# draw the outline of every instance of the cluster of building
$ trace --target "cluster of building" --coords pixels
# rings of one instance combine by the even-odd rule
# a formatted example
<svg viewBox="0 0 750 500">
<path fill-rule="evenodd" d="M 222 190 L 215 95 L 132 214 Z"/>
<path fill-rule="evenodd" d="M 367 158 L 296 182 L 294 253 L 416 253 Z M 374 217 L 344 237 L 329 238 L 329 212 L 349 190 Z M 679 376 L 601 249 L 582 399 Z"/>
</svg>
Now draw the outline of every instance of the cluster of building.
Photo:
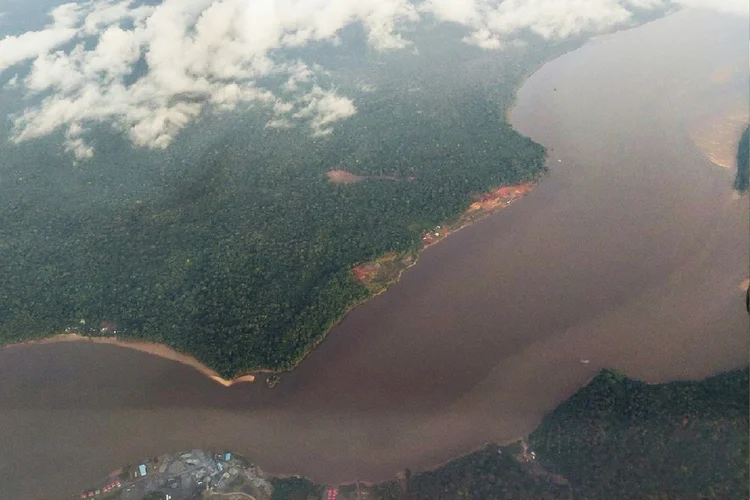
<svg viewBox="0 0 750 500">
<path fill-rule="evenodd" d="M 110 492 L 121 488 L 122 486 L 120 479 L 115 479 L 98 489 L 85 491 L 80 496 L 81 499 L 93 498 L 100 495 L 109 493 Z"/>
<path fill-rule="evenodd" d="M 201 497 L 207 493 L 225 493 L 240 489 L 246 490 L 246 494 L 252 493 L 253 498 L 262 499 L 270 498 L 272 487 L 260 470 L 248 465 L 246 461 L 229 453 L 212 453 L 201 450 L 165 455 L 113 473 L 105 480 L 104 485 L 95 489 L 88 490 L 81 494 L 81 499 L 122 500 L 140 500 L 155 493 L 161 498 L 171 500 L 190 500 Z"/>
<path fill-rule="evenodd" d="M 103 321 L 97 324 L 89 322 L 85 319 L 81 319 L 78 323 L 67 327 L 63 330 L 66 333 L 94 336 L 98 335 L 107 336 L 114 336 L 118 334 L 127 332 L 127 329 L 121 327 L 112 321 Z"/>
</svg>

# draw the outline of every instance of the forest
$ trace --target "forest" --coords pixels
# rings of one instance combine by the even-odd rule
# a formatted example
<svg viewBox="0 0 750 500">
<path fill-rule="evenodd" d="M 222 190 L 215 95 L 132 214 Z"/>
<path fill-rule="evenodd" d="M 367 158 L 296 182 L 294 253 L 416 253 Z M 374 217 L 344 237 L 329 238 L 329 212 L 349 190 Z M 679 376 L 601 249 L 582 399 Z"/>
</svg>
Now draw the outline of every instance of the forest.
<svg viewBox="0 0 750 500">
<path fill-rule="evenodd" d="M 43 141 L 32 150 L 6 151 L 3 172 L 14 182 L 0 183 L 0 273 L 0 345 L 72 330 L 92 335 L 117 333 L 121 339 L 156 341 L 193 356 L 226 377 L 257 369 L 290 370 L 350 308 L 372 293 L 352 277 L 351 267 L 387 253 L 419 250 L 423 232 L 464 212 L 475 194 L 503 185 L 535 181 L 545 173 L 545 148 L 516 133 L 503 117 L 526 66 L 507 62 L 503 78 L 492 91 L 464 83 L 461 92 L 446 100 L 444 83 L 421 76 L 422 92 L 385 91 L 366 95 L 359 100 L 359 112 L 329 136 L 318 139 L 299 129 L 280 132 L 262 127 L 260 118 L 240 117 L 210 131 L 195 130 L 167 152 L 146 156 L 102 132 L 101 155 L 92 166 L 64 167 Z M 353 184 L 332 184 L 325 173 L 342 168 L 365 179 Z"/>
<path fill-rule="evenodd" d="M 270 500 L 307 500 L 312 498 L 316 500 L 320 498 L 324 490 L 323 486 L 317 485 L 305 478 L 293 476 L 284 478 L 276 478 L 272 479 L 273 492 Z"/>
<path fill-rule="evenodd" d="M 578 498 L 659 499 L 735 499 L 748 498 L 748 466 L 749 441 L 748 434 L 748 368 L 718 375 L 699 382 L 677 382 L 653 385 L 629 379 L 613 371 L 604 371 L 588 385 L 555 409 L 529 437 L 530 446 L 538 453 L 541 464 L 551 472 L 562 475 L 569 480 Z"/>
<path fill-rule="evenodd" d="M 750 370 L 745 369 L 724 373 L 701 381 L 650 384 L 630 379 L 614 371 L 604 370 L 546 417 L 525 442 L 502 446 L 491 444 L 476 452 L 454 460 L 436 470 L 412 474 L 408 470 L 398 479 L 368 487 L 369 498 L 376 500 L 548 499 L 669 500 L 702 499 L 740 500 L 748 498 L 750 438 L 748 434 L 748 389 Z M 297 486 L 296 494 L 274 496 L 279 500 L 290 498 L 308 500 L 323 489 L 294 478 L 283 491 L 291 491 Z M 357 497 L 340 495 L 341 500 Z M 352 489 L 340 488 L 342 494 Z"/>
<path fill-rule="evenodd" d="M 750 186 L 750 126 L 745 128 L 739 144 L 737 155 L 737 172 L 733 188 L 740 192 L 746 192 Z"/>
<path fill-rule="evenodd" d="M 416 49 L 385 55 L 369 52 L 356 29 L 341 36 L 349 41 L 347 50 L 308 49 L 326 65 L 326 84 L 353 98 L 358 112 L 319 138 L 302 127 L 277 130 L 266 126 L 272 111 L 257 108 L 230 113 L 211 110 L 186 128 L 165 151 L 134 148 L 124 135 L 105 125 L 93 130 L 87 140 L 97 152 L 93 159 L 76 165 L 64 150 L 62 133 L 19 145 L 0 141 L 0 277 L 0 346 L 70 331 L 91 335 L 116 335 L 123 340 L 158 342 L 192 356 L 226 378 L 260 369 L 291 370 L 348 310 L 374 293 L 352 278 L 352 267 L 386 254 L 419 251 L 423 232 L 458 217 L 477 195 L 500 186 L 538 181 L 546 172 L 544 147 L 515 132 L 505 119 L 519 84 L 545 62 L 585 43 L 584 33 L 556 43 L 527 32 L 523 43 L 488 52 L 462 42 L 458 26 L 425 26 L 413 34 Z M 17 90 L 6 89 L 0 111 L 11 116 L 25 97 Z M 361 178 L 354 184 L 331 184 L 326 174 L 333 170 L 344 170 Z M 633 9 L 632 25 L 664 15 L 665 9 Z M 10 135 L 10 123 L 0 122 L 0 137 Z"/>
</svg>

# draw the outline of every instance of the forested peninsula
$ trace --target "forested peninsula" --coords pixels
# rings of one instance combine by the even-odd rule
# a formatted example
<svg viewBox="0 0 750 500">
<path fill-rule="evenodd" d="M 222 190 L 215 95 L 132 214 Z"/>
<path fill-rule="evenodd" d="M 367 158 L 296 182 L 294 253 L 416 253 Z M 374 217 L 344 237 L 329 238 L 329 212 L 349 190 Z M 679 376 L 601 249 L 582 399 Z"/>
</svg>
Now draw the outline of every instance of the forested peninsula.
<svg viewBox="0 0 750 500">
<path fill-rule="evenodd" d="M 210 128 L 199 125 L 185 131 L 165 152 L 135 151 L 125 138 L 103 128 L 92 139 L 98 154 L 89 164 L 70 165 L 59 154 L 54 138 L 41 139 L 33 145 L 1 146 L 6 182 L 0 183 L 0 274 L 4 279 L 0 294 L 0 344 L 12 344 L 67 332 L 90 336 L 115 336 L 120 340 L 158 342 L 193 357 L 226 379 L 257 370 L 281 371 L 293 368 L 351 308 L 382 290 L 386 282 L 374 287 L 358 278 L 354 268 L 388 255 L 415 257 L 437 226 L 452 227 L 483 195 L 504 186 L 536 183 L 545 173 L 545 148 L 511 129 L 505 115 L 521 82 L 546 60 L 582 44 L 582 38 L 549 47 L 542 39 L 498 56 L 461 44 L 449 46 L 454 55 L 447 54 L 445 36 L 435 33 L 435 57 L 456 57 L 443 65 L 433 65 L 428 55 L 394 63 L 369 79 L 382 87 L 381 91 L 357 93 L 358 112 L 326 136 L 316 137 L 301 129 L 277 130 L 268 128 L 262 111 L 216 118 Z M 456 66 L 471 68 L 481 63 L 482 72 L 456 71 Z M 341 63 L 349 72 L 362 71 L 347 60 Z"/>
<path fill-rule="evenodd" d="M 290 370 L 351 307 L 377 292 L 356 279 L 352 268 L 387 254 L 412 255 L 421 250 L 425 233 L 459 218 L 481 194 L 501 186 L 536 182 L 545 172 L 545 148 L 516 133 L 504 119 L 504 112 L 511 102 L 511 91 L 493 98 L 478 92 L 467 92 L 446 105 L 425 94 L 363 110 L 332 136 L 314 141 L 284 141 L 282 148 L 274 131 L 260 130 L 249 148 L 244 132 L 228 132 L 206 148 L 195 162 L 164 173 L 159 190 L 141 199 L 119 201 L 115 195 L 92 208 L 86 194 L 87 181 L 56 198 L 35 196 L 39 180 L 26 177 L 9 190 L 0 209 L 0 275 L 4 276 L 0 306 L 0 343 L 8 344 L 65 332 L 162 343 L 191 355 L 226 378 L 258 369 Z M 334 183 L 327 174 L 333 169 L 348 170 L 363 179 L 353 183 Z M 93 168 L 76 173 L 83 178 L 93 175 Z"/>
<path fill-rule="evenodd" d="M 502 186 L 533 185 L 545 174 L 545 148 L 514 131 L 505 117 L 522 82 L 545 62 L 585 43 L 584 35 L 553 44 L 537 36 L 498 52 L 474 48 L 437 29 L 419 34 L 420 57 L 402 53 L 387 60 L 362 48 L 324 56 L 342 91 L 354 97 L 358 112 L 321 137 L 299 128 L 269 129 L 270 110 L 212 115 L 187 128 L 163 152 L 134 149 L 125 136 L 102 126 L 88 138 L 98 153 L 91 161 L 75 166 L 61 150 L 59 137 L 45 137 L 28 144 L 1 144 L 0 215 L 0 346 L 67 333 L 160 343 L 190 356 L 227 379 L 258 370 L 282 371 L 293 368 L 350 309 L 383 289 L 434 235 L 478 216 L 462 219 L 468 209 Z M 354 271 L 385 256 L 398 264 L 384 280 L 370 284 Z M 663 15 L 663 11 L 636 11 L 633 25 Z"/>
</svg>

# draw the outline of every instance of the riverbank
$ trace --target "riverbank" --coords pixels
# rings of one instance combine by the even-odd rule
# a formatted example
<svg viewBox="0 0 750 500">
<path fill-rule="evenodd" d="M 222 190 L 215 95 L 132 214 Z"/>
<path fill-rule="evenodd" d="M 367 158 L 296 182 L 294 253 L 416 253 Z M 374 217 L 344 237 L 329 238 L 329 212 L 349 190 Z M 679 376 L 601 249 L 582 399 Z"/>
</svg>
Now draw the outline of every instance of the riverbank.
<svg viewBox="0 0 750 500">
<path fill-rule="evenodd" d="M 527 199 L 497 217 L 489 217 L 420 255 L 420 264 L 404 274 L 397 286 L 353 311 L 300 366 L 270 392 L 262 383 L 224 389 L 186 366 L 129 350 L 93 344 L 64 344 L 0 352 L 0 446 L 7 450 L 0 464 L 8 473 L 2 490 L 7 498 L 55 498 L 81 489 L 120 464 L 170 451 L 201 447 L 236 451 L 251 456 L 269 472 L 292 472 L 332 485 L 351 478 L 378 481 L 405 467 L 419 471 L 490 441 L 498 442 L 531 432 L 536 423 L 581 386 L 601 367 L 609 366 L 647 382 L 696 379 L 747 364 L 747 317 L 738 285 L 747 275 L 747 195 L 734 203 L 716 203 L 727 196 L 729 172 L 711 167 L 685 137 L 682 106 L 700 105 L 700 93 L 663 104 L 675 73 L 700 82 L 711 68 L 682 68 L 680 54 L 706 54 L 684 62 L 712 61 L 727 51 L 739 51 L 746 23 L 716 20 L 702 12 L 681 14 L 571 54 L 543 69 L 521 89 L 512 127 L 551 150 L 552 171 Z M 736 34 L 719 44 L 724 33 Z M 66 460 L 38 460 L 40 456 Z"/>
<path fill-rule="evenodd" d="M 542 179 L 538 179 L 533 182 L 516 185 L 498 187 L 490 191 L 473 196 L 473 201 L 467 210 L 454 222 L 445 222 L 424 233 L 421 238 L 422 248 L 417 252 L 389 253 L 376 259 L 354 266 L 352 270 L 353 278 L 368 288 L 374 296 L 385 291 L 389 287 L 399 281 L 404 271 L 417 264 L 420 253 L 429 247 L 464 228 L 469 226 L 502 209 L 529 193 Z"/>
<path fill-rule="evenodd" d="M 697 381 L 651 384 L 628 378 L 616 371 L 602 370 L 571 396 L 557 405 L 531 433 L 503 443 L 489 442 L 459 456 L 417 472 L 404 468 L 382 481 L 345 480 L 335 483 L 318 483 L 299 475 L 266 472 L 236 452 L 199 450 L 172 453 L 148 460 L 139 460 L 150 472 L 150 477 L 182 471 L 184 461 L 197 461 L 207 474 L 220 477 L 224 468 L 232 478 L 217 479 L 204 494 L 205 498 L 225 498 L 236 495 L 257 499 L 331 497 L 347 500 L 372 497 L 386 500 L 465 496 L 467 491 L 472 498 L 517 498 L 533 494 L 533 498 L 555 500 L 578 498 L 616 498 L 619 491 L 636 491 L 639 498 L 650 498 L 666 492 L 679 492 L 682 499 L 712 491 L 722 498 L 736 498 L 745 488 L 748 474 L 742 463 L 747 447 L 747 392 L 748 368 L 743 368 Z M 154 492 L 158 488 L 147 478 L 134 476 L 132 466 L 126 466 L 86 489 L 91 492 L 98 484 L 108 484 L 116 477 L 124 483 L 116 486 Z M 622 407 L 634 409 L 627 426 L 621 426 Z M 182 480 L 189 484 L 194 478 L 189 471 Z M 686 481 L 685 470 L 696 471 Z M 706 456 L 716 458 L 707 467 Z M 623 465 L 627 463 L 628 473 L 622 475 Z M 638 446 L 633 446 L 633 436 L 638 437 Z"/>
<path fill-rule="evenodd" d="M 24 341 L 16 344 L 11 344 L 0 347 L 0 350 L 9 349 L 33 345 L 40 345 L 73 342 L 89 342 L 97 344 L 113 345 L 146 353 L 183 364 L 189 366 L 221 385 L 228 387 L 238 383 L 251 382 L 255 381 L 255 376 L 251 374 L 246 374 L 230 380 L 223 378 L 216 372 L 200 362 L 192 356 L 180 353 L 163 344 L 147 342 L 135 342 L 123 340 L 116 337 L 94 337 L 86 336 L 75 333 L 62 333 L 44 339 Z"/>
<path fill-rule="evenodd" d="M 716 115 L 707 117 L 688 127 L 688 134 L 693 142 L 708 160 L 717 166 L 727 169 L 735 169 L 737 165 L 737 151 L 743 132 L 747 125 L 750 114 L 740 103 L 734 107 L 724 110 Z"/>
<path fill-rule="evenodd" d="M 221 377 L 217 372 L 190 355 L 179 352 L 164 344 L 144 341 L 132 341 L 112 336 L 89 336 L 78 333 L 60 333 L 49 337 L 0 346 L 0 350 L 18 347 L 66 342 L 88 342 L 113 345 L 145 353 L 189 366 L 222 386 L 227 387 L 240 383 L 254 382 L 259 374 L 276 375 L 294 370 L 302 361 L 324 341 L 330 331 L 334 328 L 352 311 L 386 290 L 399 281 L 404 271 L 417 264 L 419 254 L 427 248 L 466 227 L 506 207 L 527 194 L 539 183 L 541 178 L 531 183 L 500 187 L 485 193 L 475 195 L 469 208 L 453 223 L 446 222 L 423 234 L 422 239 L 423 246 L 418 252 L 388 253 L 374 260 L 355 266 L 352 270 L 353 279 L 363 284 L 372 293 L 368 297 L 354 304 L 326 330 L 319 340 L 309 347 L 290 370 L 274 370 L 258 369 L 230 379 Z M 274 387 L 279 380 L 274 380 L 269 386 Z"/>
<path fill-rule="evenodd" d="M 352 223 L 345 225 L 353 233 L 348 236 L 337 231 L 319 231 L 323 246 L 339 264 L 345 263 L 338 281 L 332 280 L 322 288 L 337 293 L 320 300 L 316 307 L 327 310 L 319 314 L 322 319 L 297 325 L 301 332 L 291 341 L 281 342 L 294 329 L 283 317 L 312 318 L 307 312 L 308 291 L 304 288 L 293 294 L 294 287 L 306 282 L 298 273 L 317 262 L 326 262 L 323 256 L 308 256 L 300 260 L 285 242 L 275 240 L 271 224 L 255 224 L 256 218 L 239 217 L 218 227 L 234 227 L 232 234 L 225 235 L 228 241 L 243 240 L 239 248 L 269 249 L 267 255 L 259 255 L 255 266 L 251 266 L 246 259 L 230 257 L 215 242 L 222 241 L 222 236 L 194 225 L 195 232 L 193 241 L 204 241 L 204 247 L 172 250 L 162 240 L 165 228 L 170 227 L 180 209 L 170 208 L 146 217 L 150 204 L 133 211 L 133 223 L 96 228 L 90 237 L 80 236 L 81 241 L 99 241 L 99 234 L 139 234 L 141 239 L 130 248 L 126 237 L 117 252 L 99 252 L 107 244 L 103 241 L 79 252 L 80 257 L 69 260 L 84 268 L 82 272 L 66 269 L 61 273 L 38 277 L 52 283 L 69 273 L 81 281 L 75 287 L 114 290 L 106 284 L 124 282 L 116 293 L 106 294 L 95 307 L 66 306 L 67 310 L 96 310 L 106 317 L 119 317 L 126 323 L 150 325 L 147 331 L 138 333 L 138 337 L 156 337 L 157 342 L 169 337 L 172 346 L 207 363 L 204 371 L 219 373 L 216 379 L 224 385 L 235 376 L 255 372 L 258 367 L 287 371 L 295 368 L 307 355 L 348 312 L 369 298 L 344 276 L 351 266 L 374 254 L 351 250 L 350 259 L 337 254 L 337 238 L 348 241 L 361 237 L 359 248 L 404 248 L 403 240 L 414 237 L 414 233 L 394 239 L 387 245 L 374 244 L 379 237 L 377 231 L 368 230 L 359 235 L 361 220 L 377 220 L 379 213 L 363 211 L 364 217 L 353 215 L 360 206 L 371 206 L 351 196 L 348 208 L 336 208 L 352 217 Z M 528 141 L 515 142 L 508 139 L 508 148 L 515 156 L 512 176 L 492 177 L 493 181 L 482 179 L 487 173 L 478 174 L 480 182 L 472 182 L 471 189 L 463 189 L 448 176 L 435 182 L 432 195 L 429 187 L 409 195 L 423 200 L 401 199 L 400 203 L 439 207 L 452 206 L 450 211 L 436 210 L 415 216 L 413 220 L 403 220 L 403 215 L 394 216 L 383 227 L 390 228 L 406 226 L 424 229 L 424 220 L 435 221 L 447 216 L 456 217 L 469 194 L 501 179 L 511 182 L 518 182 L 538 175 L 542 166 L 543 148 Z M 21 313 L 28 308 L 34 309 L 43 302 L 34 298 L 39 292 L 33 287 L 28 291 L 19 285 L 18 289 L 9 289 L 9 295 L 20 297 L 12 314 L 32 319 L 25 324 L 40 330 L 19 328 L 6 338 L 16 341 L 20 331 L 24 337 L 44 336 L 52 333 L 35 319 L 43 315 L 37 312 Z M 203 269 L 193 254 L 205 255 L 206 269 L 215 267 L 206 293 L 212 297 L 210 301 L 200 292 L 201 299 L 192 303 L 191 309 L 182 309 L 171 297 L 182 296 L 185 289 L 193 290 L 195 269 Z M 515 105 L 515 97 L 491 103 L 498 108 L 487 116 L 484 111 L 478 112 L 476 121 L 468 116 L 460 122 L 480 124 L 485 120 L 490 125 L 477 130 L 493 131 L 482 144 L 505 144 L 504 140 L 498 142 L 495 136 L 500 123 L 499 113 L 503 107 L 506 118 Z M 372 297 L 400 279 L 401 273 L 416 262 L 416 257 L 409 255 L 390 260 L 389 273 L 374 287 L 368 287 Z M 584 42 L 580 40 L 558 46 L 551 55 L 544 50 L 517 83 L 515 77 L 508 80 L 509 96 L 547 61 Z M 487 164 L 503 154 L 474 155 L 476 151 L 485 151 L 484 147 L 468 147 L 456 141 L 451 154 L 458 159 L 456 165 Z M 197 214 L 214 213 L 235 213 L 233 207 L 240 213 L 246 213 L 238 205 L 240 198 L 226 205 L 203 200 L 220 200 L 222 196 L 203 197 L 191 210 Z M 38 267 L 21 265 L 21 271 L 14 269 L 9 284 L 37 282 Z M 327 172 L 330 183 L 338 184 L 352 184 L 365 178 L 341 169 L 334 169 Z M 289 232 L 295 242 L 311 225 L 295 215 L 306 210 L 290 210 L 288 220 L 294 220 L 295 229 Z M 411 181 L 420 177 L 421 162 L 410 161 L 418 172 L 407 177 L 371 176 L 367 178 L 395 181 Z M 447 235 L 443 227 L 437 227 L 422 236 L 424 247 Z M 71 293 L 63 288 L 57 289 L 52 285 L 56 293 L 67 301 L 91 301 L 89 296 Z M 57 242 L 48 239 L 36 247 L 44 250 L 66 247 L 66 229 Z M 148 247 L 152 248 L 155 256 L 144 263 L 136 263 L 129 257 Z M 484 207 L 470 214 L 478 220 L 499 207 Z M 289 268 L 290 274 L 283 279 L 272 278 L 274 268 Z M 235 289 L 232 275 L 254 277 Z M 84 272 L 88 263 L 100 260 L 96 273 Z M 206 306 L 209 302 L 218 305 L 214 309 L 226 306 L 226 310 L 216 314 Z M 28 262 L 20 254 L 5 260 L 22 264 Z M 333 212 L 327 216 L 315 212 L 321 220 L 337 220 Z M 268 213 L 278 213 L 291 205 L 283 203 Z M 461 195 L 451 198 L 441 194 L 452 189 Z M 458 230 L 473 221 L 462 220 L 452 231 Z M 205 317 L 214 318 L 199 328 L 194 327 Z M 278 314 L 277 304 L 285 304 L 285 314 Z M 268 246 L 254 246 L 259 241 L 274 241 Z M 276 202 L 270 199 L 257 206 L 271 206 Z M 279 295 L 269 299 L 267 290 L 277 291 Z M 182 354 L 169 353 L 168 359 L 180 358 Z M 190 342 L 184 342 L 180 336 L 191 335 Z M 237 297 L 235 307 L 229 307 L 232 297 Z M 244 325 L 237 331 L 231 331 L 235 325 Z M 236 235 L 257 235 L 257 240 L 252 238 Z M 262 348 L 266 341 L 275 347 Z M 389 230 L 382 233 L 389 236 L 396 233 Z M 294 304 L 287 301 L 288 297 L 295 297 Z M 132 311 L 143 311 L 143 318 Z M 327 267 L 320 275 L 332 272 Z M 445 137 L 455 137 L 454 133 L 447 133 Z M 461 107 L 460 112 L 473 108 Z M 219 352 L 232 353 L 223 357 Z M 154 352 L 153 347 L 144 352 Z"/>
</svg>

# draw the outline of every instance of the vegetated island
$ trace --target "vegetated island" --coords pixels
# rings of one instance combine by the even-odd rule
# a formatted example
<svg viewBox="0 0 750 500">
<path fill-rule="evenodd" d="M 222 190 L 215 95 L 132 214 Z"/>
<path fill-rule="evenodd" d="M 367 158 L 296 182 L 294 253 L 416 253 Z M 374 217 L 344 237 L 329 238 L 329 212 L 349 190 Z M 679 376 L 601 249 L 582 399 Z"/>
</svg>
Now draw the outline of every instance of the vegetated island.
<svg viewBox="0 0 750 500">
<path fill-rule="evenodd" d="M 492 444 L 429 472 L 411 473 L 407 468 L 393 480 L 377 484 L 320 485 L 299 476 L 274 477 L 236 454 L 195 451 L 162 456 L 117 470 L 99 484 L 83 492 L 80 498 L 115 499 L 165 499 L 167 494 L 180 499 L 212 499 L 298 500 L 323 499 L 350 500 L 365 498 L 372 500 L 496 499 L 531 500 L 606 499 L 616 500 L 747 499 L 750 440 L 748 436 L 748 368 L 718 375 L 698 382 L 675 382 L 664 384 L 648 384 L 627 378 L 615 371 L 603 371 L 545 418 L 541 425 L 526 439 L 503 446 Z"/>
<path fill-rule="evenodd" d="M 737 170 L 734 185 L 734 189 L 741 193 L 747 192 L 750 185 L 750 126 L 747 126 L 744 131 L 740 140 L 737 153 Z"/>
<path fill-rule="evenodd" d="M 737 153 L 737 170 L 733 188 L 740 194 L 746 193 L 750 187 L 750 124 L 745 129 L 740 140 Z M 740 287 L 745 290 L 746 300 L 746 308 L 750 313 L 750 279 L 746 279 L 741 283 Z"/>
</svg>

